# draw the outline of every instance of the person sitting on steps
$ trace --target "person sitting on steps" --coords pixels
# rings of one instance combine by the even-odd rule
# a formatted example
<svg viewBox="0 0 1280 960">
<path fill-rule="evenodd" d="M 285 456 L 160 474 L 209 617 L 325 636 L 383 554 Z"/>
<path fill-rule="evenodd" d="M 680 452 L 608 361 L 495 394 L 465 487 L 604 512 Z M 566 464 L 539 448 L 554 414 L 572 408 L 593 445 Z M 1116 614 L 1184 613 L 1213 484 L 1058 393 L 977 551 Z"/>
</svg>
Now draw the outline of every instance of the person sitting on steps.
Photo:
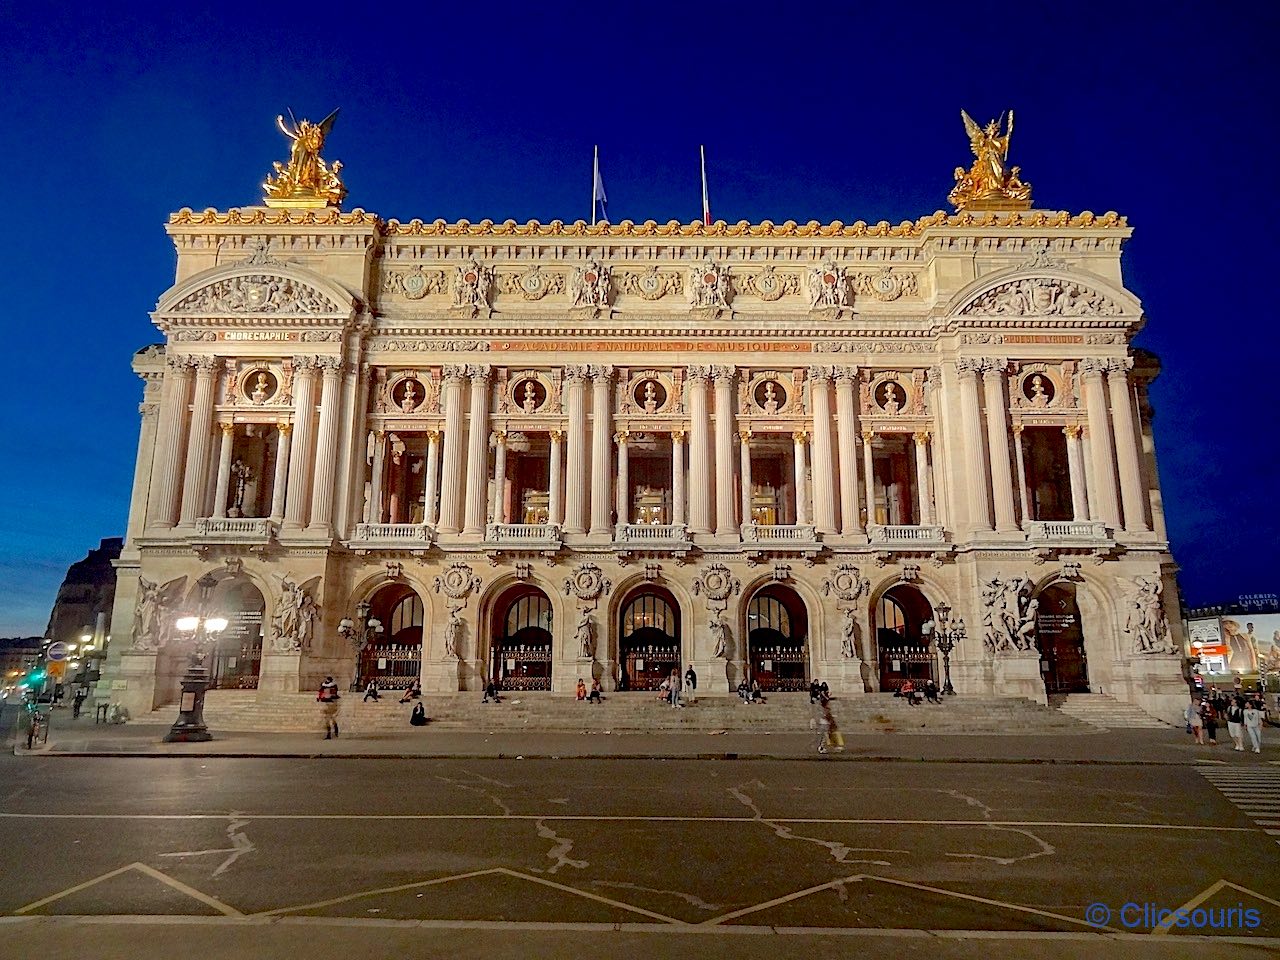
<svg viewBox="0 0 1280 960">
<path fill-rule="evenodd" d="M 598 679 L 593 679 L 590 692 L 587 698 L 588 702 L 593 702 L 597 704 L 602 703 L 602 688 Z"/>
<path fill-rule="evenodd" d="M 420 701 L 415 704 L 410 717 L 410 724 L 416 726 L 425 726 L 428 722 L 425 712 L 425 705 Z"/>
<path fill-rule="evenodd" d="M 377 702 L 380 698 L 379 690 L 376 679 L 370 679 L 365 689 L 362 703 L 372 699 Z"/>
<path fill-rule="evenodd" d="M 399 702 L 406 703 L 412 700 L 421 698 L 421 679 L 415 678 Z"/>
<path fill-rule="evenodd" d="M 488 703 L 491 699 L 495 703 L 499 703 L 500 699 L 496 683 L 492 678 L 487 683 L 484 692 L 482 703 Z"/>
</svg>

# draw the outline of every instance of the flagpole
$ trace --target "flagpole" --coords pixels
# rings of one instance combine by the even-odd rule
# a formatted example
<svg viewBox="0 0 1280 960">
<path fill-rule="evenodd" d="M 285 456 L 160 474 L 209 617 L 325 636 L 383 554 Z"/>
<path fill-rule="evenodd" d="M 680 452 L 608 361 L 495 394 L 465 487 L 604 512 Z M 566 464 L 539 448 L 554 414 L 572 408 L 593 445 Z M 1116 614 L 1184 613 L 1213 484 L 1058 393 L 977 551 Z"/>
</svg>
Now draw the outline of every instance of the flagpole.
<svg viewBox="0 0 1280 960">
<path fill-rule="evenodd" d="M 599 181 L 598 145 L 595 145 L 594 151 L 592 193 L 591 208 L 591 224 L 594 228 L 596 224 L 596 202 L 597 188 Z"/>
<path fill-rule="evenodd" d="M 700 144 L 701 179 L 702 183 L 703 219 L 705 225 L 709 226 L 711 223 L 708 192 L 705 159 L 705 146 Z"/>
</svg>

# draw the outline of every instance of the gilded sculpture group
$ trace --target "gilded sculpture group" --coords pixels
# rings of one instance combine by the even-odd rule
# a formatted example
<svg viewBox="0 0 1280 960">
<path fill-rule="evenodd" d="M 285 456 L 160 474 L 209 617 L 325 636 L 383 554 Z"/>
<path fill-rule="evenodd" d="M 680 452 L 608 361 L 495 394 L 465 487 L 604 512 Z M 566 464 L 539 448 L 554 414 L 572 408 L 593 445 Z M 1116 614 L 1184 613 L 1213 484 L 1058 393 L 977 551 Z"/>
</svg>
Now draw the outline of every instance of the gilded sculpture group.
<svg viewBox="0 0 1280 960">
<path fill-rule="evenodd" d="M 1013 121 L 1013 110 L 981 127 L 962 109 L 961 114 L 975 159 L 970 168 L 956 167 L 955 184 L 948 198 L 957 210 L 1021 210 L 1031 208 L 1031 186 L 1020 179 L 1020 167 L 1007 164 Z M 319 123 L 282 117 L 277 116 L 277 128 L 292 141 L 289 162 L 274 162 L 274 172 L 263 184 L 266 205 L 274 207 L 337 207 L 348 193 L 340 175 L 342 164 L 338 160 L 329 165 L 319 156 L 339 112 L 335 110 Z M 688 293 L 692 306 L 713 309 L 725 307 L 724 277 L 714 270 L 695 276 Z M 842 303 L 832 301 L 841 287 L 820 272 L 810 280 L 810 294 L 815 303 L 838 308 Z M 588 306 L 600 304 L 598 271 L 592 278 L 581 278 L 575 299 Z M 477 275 L 464 285 L 477 290 L 483 278 Z"/>
</svg>

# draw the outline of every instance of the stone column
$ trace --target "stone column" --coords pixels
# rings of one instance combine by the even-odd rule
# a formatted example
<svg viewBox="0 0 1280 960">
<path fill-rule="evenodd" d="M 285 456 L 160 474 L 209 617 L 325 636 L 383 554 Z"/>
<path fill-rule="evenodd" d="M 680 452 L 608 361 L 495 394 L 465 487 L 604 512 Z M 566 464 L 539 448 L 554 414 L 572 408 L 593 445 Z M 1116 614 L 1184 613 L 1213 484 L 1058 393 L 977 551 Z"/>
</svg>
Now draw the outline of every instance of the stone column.
<svg viewBox="0 0 1280 960">
<path fill-rule="evenodd" d="M 814 521 L 817 531 L 824 534 L 837 534 L 834 461 L 831 440 L 831 387 L 833 375 L 830 367 L 809 367 L 813 447 L 813 505 Z"/>
<path fill-rule="evenodd" d="M 463 510 L 463 426 L 464 420 L 463 379 L 466 375 L 466 367 L 459 365 L 444 366 L 442 373 L 442 406 L 445 417 L 443 458 L 440 482 L 440 508 L 437 530 L 442 533 L 457 534 L 462 530 Z"/>
<path fill-rule="evenodd" d="M 440 442 L 441 434 L 439 430 L 432 430 L 427 432 L 428 442 L 428 447 L 426 468 L 427 474 L 425 479 L 423 523 L 429 525 L 435 525 L 437 521 L 437 504 Z"/>
<path fill-rule="evenodd" d="M 288 474 L 293 426 L 289 421 L 282 421 L 277 424 L 278 436 L 275 469 L 272 488 L 271 519 L 278 524 L 284 517 Z"/>
<path fill-rule="evenodd" d="M 1025 529 L 1027 523 L 1032 519 L 1030 511 L 1029 496 L 1027 488 L 1022 424 L 1014 424 L 1013 429 L 1015 444 L 1015 461 L 1017 473 L 1017 485 L 1021 510 L 1022 526 Z"/>
<path fill-rule="evenodd" d="M 969 492 L 972 529 L 977 532 L 988 532 L 992 530 L 991 515 L 988 502 L 989 478 L 987 462 L 982 443 L 982 425 L 979 407 L 977 378 L 983 367 L 983 361 L 971 358 L 960 358 L 956 363 L 961 382 L 961 402 L 962 430 L 966 447 L 967 476 L 965 484 Z"/>
<path fill-rule="evenodd" d="M 752 432 L 748 430 L 742 430 L 739 435 L 740 441 L 741 512 L 743 526 L 752 523 L 752 510 L 751 506 L 752 496 L 751 447 Z"/>
<path fill-rule="evenodd" d="M 294 434 L 291 444 L 291 463 L 288 478 L 284 518 L 284 528 L 294 530 L 301 529 L 306 520 L 307 501 L 311 482 L 311 454 L 315 415 L 314 378 L 318 357 L 294 357 Z"/>
<path fill-rule="evenodd" d="M 196 518 L 204 511 L 204 498 L 207 493 L 206 482 L 211 441 L 215 378 L 221 363 L 215 358 L 205 356 L 195 360 L 196 373 L 190 432 L 188 440 L 179 525 L 183 527 L 193 527 Z"/>
<path fill-rule="evenodd" d="M 505 431 L 494 431 L 491 438 L 495 451 L 494 486 L 492 517 L 493 523 L 508 523 L 505 492 L 506 483 L 507 435 Z"/>
<path fill-rule="evenodd" d="M 858 485 L 856 445 L 857 435 L 857 419 L 854 386 L 856 378 L 856 368 L 837 367 L 834 372 L 837 397 L 837 432 L 840 485 L 840 508 L 841 532 L 846 535 L 858 535 L 863 533 L 858 500 Z"/>
<path fill-rule="evenodd" d="M 610 511 L 611 504 L 610 489 L 612 479 L 611 462 L 610 390 L 613 377 L 613 367 L 602 365 L 591 365 L 590 372 L 593 382 L 592 425 L 591 507 L 590 534 L 598 536 L 611 536 Z"/>
<path fill-rule="evenodd" d="M 796 510 L 797 524 L 802 526 L 810 523 L 808 507 L 807 486 L 807 469 L 805 446 L 809 438 L 805 431 L 798 431 L 793 434 L 794 448 L 794 467 Z"/>
<path fill-rule="evenodd" d="M 563 524 L 563 501 L 562 452 L 564 433 L 558 430 L 554 430 L 549 432 L 550 452 L 548 523 L 553 526 Z"/>
<path fill-rule="evenodd" d="M 187 398 L 192 377 L 191 358 L 174 356 L 167 359 L 167 368 L 163 384 L 157 432 L 157 446 L 151 483 L 152 494 L 148 507 L 148 525 L 163 528 L 172 528 L 176 521 L 176 506 L 183 454 L 182 444 L 186 422 Z"/>
<path fill-rule="evenodd" d="M 710 484 L 708 456 L 708 436 L 709 430 L 707 396 L 708 369 L 704 367 L 690 367 L 686 383 L 690 433 L 689 438 L 689 527 L 694 534 L 711 534 L 710 497 Z"/>
<path fill-rule="evenodd" d="M 374 431 L 374 445 L 371 468 L 370 485 L 369 512 L 368 522 L 374 524 L 382 523 L 382 519 L 385 485 L 385 463 L 387 436 L 385 431 Z"/>
<path fill-rule="evenodd" d="M 462 531 L 464 535 L 483 535 L 486 524 L 486 509 L 488 497 L 488 459 L 489 419 L 488 411 L 491 369 L 488 365 L 468 365 L 467 370 L 471 383 L 468 446 L 467 451 L 465 505 L 465 524 Z"/>
<path fill-rule="evenodd" d="M 1095 487 L 1092 509 L 1096 517 L 1115 530 L 1120 528 L 1119 506 L 1116 495 L 1116 478 L 1113 462 L 1111 429 L 1108 423 L 1103 375 L 1109 363 L 1105 360 L 1086 358 L 1081 362 Z"/>
<path fill-rule="evenodd" d="M 225 518 L 229 488 L 229 474 L 235 429 L 234 423 L 222 422 L 219 426 L 221 433 L 221 438 L 217 471 L 217 476 L 212 516 L 216 518 Z"/>
<path fill-rule="evenodd" d="M 360 362 L 361 348 L 358 338 L 353 337 L 347 346 L 345 372 L 341 391 L 342 403 L 338 433 L 338 458 L 334 496 L 333 527 L 336 537 L 346 538 L 354 533 L 354 525 L 351 521 L 357 472 L 363 478 L 363 441 L 366 436 L 366 417 L 369 377 L 369 366 Z"/>
<path fill-rule="evenodd" d="M 629 469 L 628 434 L 627 430 L 616 433 L 614 438 L 617 448 L 618 467 L 617 472 L 617 484 L 615 498 L 615 511 L 618 524 L 631 523 L 629 499 Z"/>
<path fill-rule="evenodd" d="M 1138 438 L 1134 423 L 1127 373 L 1133 362 L 1131 358 L 1112 360 L 1108 367 L 1107 380 L 1110 396 L 1110 405 L 1114 432 L 1125 528 L 1126 532 L 1149 532 L 1150 527 L 1146 520 Z"/>
<path fill-rule="evenodd" d="M 685 433 L 679 430 L 671 432 L 672 452 L 672 525 L 683 526 L 686 522 L 686 505 L 684 456 L 685 450 Z"/>
<path fill-rule="evenodd" d="M 1004 389 L 1005 374 L 1008 364 L 1006 359 L 984 359 L 983 378 L 985 397 L 987 430 L 995 520 L 995 529 L 1001 533 L 1016 530 L 1010 457 L 1008 412 Z"/>
<path fill-rule="evenodd" d="M 339 357 L 323 357 L 320 362 L 323 375 L 321 394 L 319 431 L 317 438 L 314 477 L 309 532 L 332 535 L 333 509 L 337 472 L 338 448 L 341 405 L 341 377 L 345 362 Z"/>
<path fill-rule="evenodd" d="M 1067 425 L 1063 430 L 1066 440 L 1072 502 L 1073 520 L 1086 522 L 1089 518 L 1089 511 L 1082 453 L 1081 430 L 1080 425 Z"/>
<path fill-rule="evenodd" d="M 587 425 L 585 401 L 586 366 L 565 366 L 564 377 L 569 424 L 565 487 L 565 518 L 564 529 L 566 533 L 581 534 L 586 532 L 587 466 Z"/>
<path fill-rule="evenodd" d="M 930 435 L 926 430 L 914 434 L 915 448 L 915 456 L 920 523 L 926 527 L 934 524 L 930 469 L 928 451 Z"/>
<path fill-rule="evenodd" d="M 866 431 L 861 434 L 862 440 L 864 473 L 865 481 L 865 500 L 868 526 L 876 525 L 873 453 L 873 443 L 875 434 L 871 431 Z"/>
<path fill-rule="evenodd" d="M 715 384 L 715 440 L 716 536 L 738 536 L 738 527 L 735 521 L 735 509 L 733 463 L 733 448 L 734 420 L 732 407 L 736 370 L 730 366 L 714 366 L 710 372 Z"/>
</svg>

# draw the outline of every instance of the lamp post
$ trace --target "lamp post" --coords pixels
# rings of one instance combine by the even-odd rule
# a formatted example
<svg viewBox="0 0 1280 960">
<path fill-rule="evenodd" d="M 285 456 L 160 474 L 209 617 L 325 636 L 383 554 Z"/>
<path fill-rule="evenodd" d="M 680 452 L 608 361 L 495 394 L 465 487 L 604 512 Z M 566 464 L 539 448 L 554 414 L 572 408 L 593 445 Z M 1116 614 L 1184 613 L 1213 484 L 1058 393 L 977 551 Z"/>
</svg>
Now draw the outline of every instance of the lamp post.
<svg viewBox="0 0 1280 960">
<path fill-rule="evenodd" d="M 206 648 L 228 625 L 226 618 L 210 616 L 209 603 L 217 582 L 211 574 L 206 574 L 196 583 L 199 593 L 199 615 L 180 617 L 175 624 L 176 630 L 191 638 L 191 647 L 187 670 L 181 681 L 180 713 L 163 742 L 204 742 L 212 739 L 203 718 L 203 707 L 209 679 L 204 663 Z"/>
<path fill-rule="evenodd" d="M 944 672 L 944 683 L 942 691 L 943 695 L 955 695 L 950 674 L 950 654 L 954 649 L 966 636 L 965 625 L 962 617 L 952 622 L 949 618 L 951 608 L 946 603 L 936 606 L 937 620 L 935 638 L 935 643 L 943 658 Z"/>
<path fill-rule="evenodd" d="M 371 606 L 367 600 L 362 600 L 357 605 L 355 622 L 349 618 L 343 618 L 338 625 L 338 633 L 353 644 L 356 652 L 356 670 L 351 689 L 357 692 L 360 688 L 360 665 L 361 655 L 368 645 L 372 642 L 385 630 L 380 620 L 371 616 Z"/>
</svg>

